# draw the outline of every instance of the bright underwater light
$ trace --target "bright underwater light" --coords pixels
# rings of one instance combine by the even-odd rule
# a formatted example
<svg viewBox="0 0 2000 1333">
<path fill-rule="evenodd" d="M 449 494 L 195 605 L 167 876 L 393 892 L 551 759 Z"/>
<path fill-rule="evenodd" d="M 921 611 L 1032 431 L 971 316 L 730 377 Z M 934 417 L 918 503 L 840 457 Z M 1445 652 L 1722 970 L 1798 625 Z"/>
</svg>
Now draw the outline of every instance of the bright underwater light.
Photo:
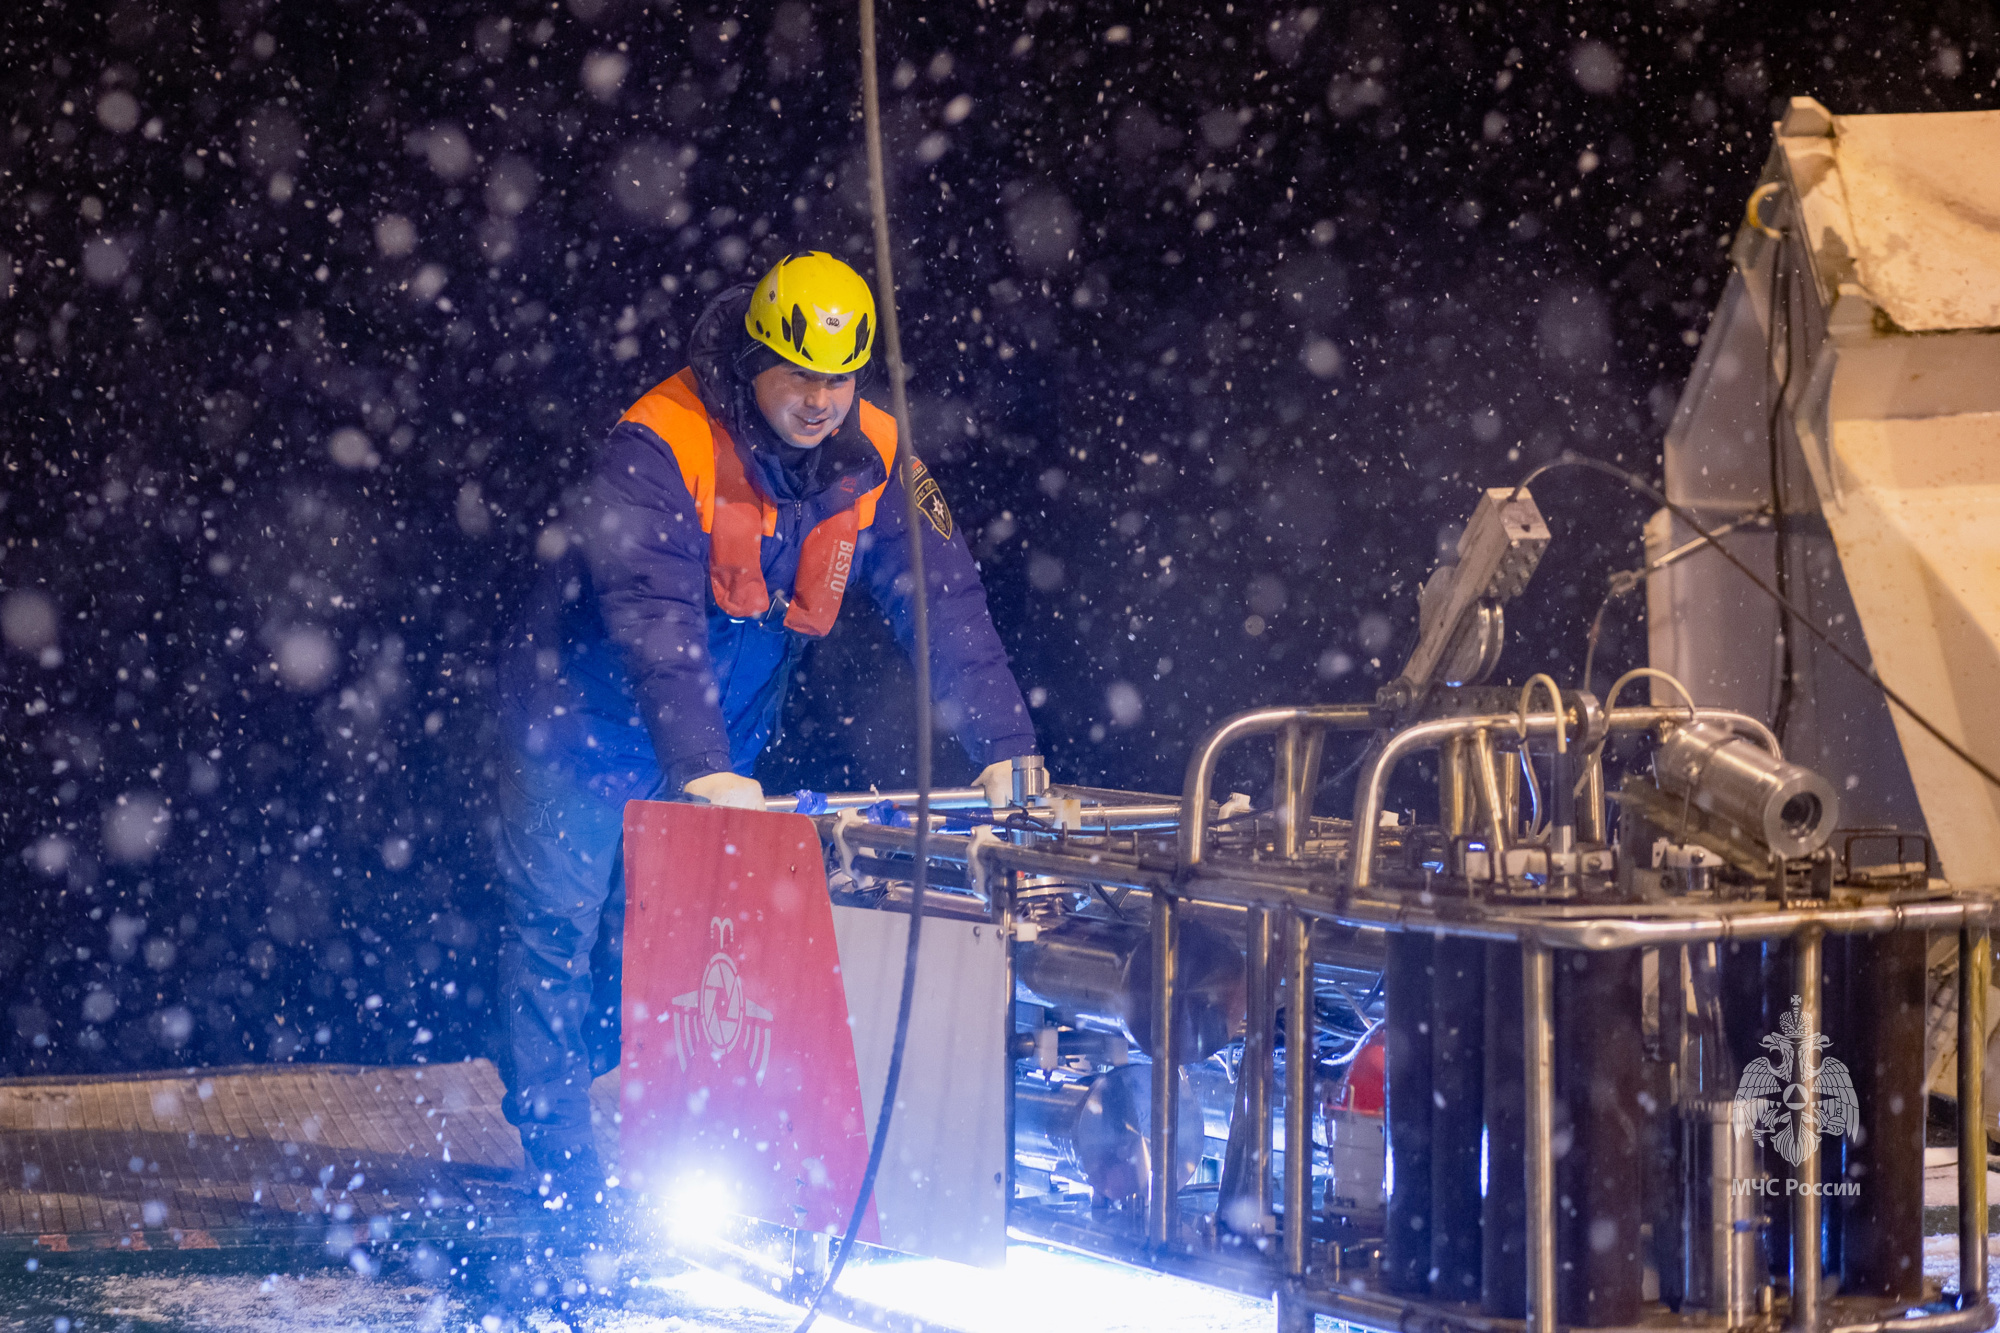
<svg viewBox="0 0 2000 1333">
<path fill-rule="evenodd" d="M 735 1193 L 726 1180 L 703 1171 L 695 1171 L 680 1175 L 666 1192 L 659 1212 L 667 1234 L 676 1238 L 713 1239 L 737 1213 Z"/>
</svg>

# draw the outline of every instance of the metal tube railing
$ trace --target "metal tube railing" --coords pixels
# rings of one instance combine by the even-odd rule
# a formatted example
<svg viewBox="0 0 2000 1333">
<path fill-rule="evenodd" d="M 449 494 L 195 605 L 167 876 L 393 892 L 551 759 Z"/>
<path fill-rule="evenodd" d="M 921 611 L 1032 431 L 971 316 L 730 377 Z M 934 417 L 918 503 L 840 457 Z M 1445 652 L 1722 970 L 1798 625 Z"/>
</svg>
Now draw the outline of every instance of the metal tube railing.
<svg viewBox="0 0 2000 1333">
<path fill-rule="evenodd" d="M 1553 955 L 1546 946 L 1533 942 L 1523 944 L 1522 953 L 1526 1175 L 1527 1322 L 1528 1333 L 1554 1333 L 1556 1326 L 1556 1243 L 1554 1135 Z"/>
<path fill-rule="evenodd" d="M 1493 880 L 1504 880 L 1507 852 L 1510 843 L 1515 812 L 1503 794 L 1489 731 L 1482 728 L 1471 732 L 1468 744 L 1480 806 L 1486 816 L 1489 864 Z M 1374 836 L 1371 831 L 1369 856 L 1372 863 Z"/>
<path fill-rule="evenodd" d="M 1284 1196 L 1284 1247 L 1286 1275 L 1295 1281 L 1303 1278 L 1307 1270 L 1314 1211 L 1310 1195 L 1314 1112 L 1311 1073 L 1314 1064 L 1313 1031 L 1314 1000 L 1309 921 L 1293 911 L 1285 919 L 1286 998 L 1286 1074 Z"/>
<path fill-rule="evenodd" d="M 1152 1024 L 1153 1028 L 1152 1121 L 1150 1128 L 1150 1184 L 1147 1207 L 1147 1241 L 1154 1250 L 1166 1250 L 1178 1237 L 1179 1194 L 1177 1126 L 1179 1101 L 1179 1043 L 1174 1018 L 1178 956 L 1178 903 L 1170 893 L 1154 894 L 1152 928 Z"/>
<path fill-rule="evenodd" d="M 1279 795 L 1278 805 L 1279 815 L 1278 853 L 1287 860 L 1298 860 L 1302 855 L 1306 840 L 1306 824 L 1310 817 L 1311 795 L 1304 790 L 1307 746 L 1304 727 L 1296 722 L 1287 722 L 1278 733 L 1275 786 Z"/>
<path fill-rule="evenodd" d="M 1232 1231 L 1240 1235 L 1269 1235 L 1271 1228 L 1272 1081 L 1276 999 L 1273 982 L 1273 912 L 1246 908 L 1243 932 L 1246 1008 L 1243 1055 L 1238 1067 L 1237 1090 L 1228 1146 L 1218 1194 L 1218 1212 Z"/>
<path fill-rule="evenodd" d="M 1246 933 L 1246 987 L 1250 992 L 1249 1006 L 1254 1012 L 1260 1068 L 1245 1075 L 1249 1096 L 1252 1140 L 1248 1157 L 1254 1180 L 1253 1198 L 1260 1230 L 1267 1230 L 1272 1217 L 1272 1101 L 1276 1031 L 1276 980 L 1273 966 L 1280 961 L 1275 949 L 1273 913 L 1250 909 Z"/>
<path fill-rule="evenodd" d="M 1985 1306 L 1988 1279 L 1987 1248 L 1988 1223 L 1986 1130 L 1983 1103 L 1983 1060 L 1986 1042 L 1985 1014 L 1991 964 L 1990 932 L 1983 928 L 1962 928 L 1959 933 L 1958 1031 L 1958 1157 L 1960 1302 L 1962 1306 Z"/>
<path fill-rule="evenodd" d="M 1198 741 L 1187 765 L 1181 808 L 1180 862 L 1183 867 L 1194 867 L 1204 860 L 1211 788 L 1217 759 L 1230 744 L 1251 736 L 1279 732 L 1288 726 L 1342 730 L 1371 730 L 1381 719 L 1369 705 L 1327 705 L 1323 706 L 1263 708 L 1237 714 L 1214 727 Z"/>
<path fill-rule="evenodd" d="M 1156 804 L 1170 804 L 1178 809 L 1179 795 L 1119 789 L 1092 787 L 1074 784 L 1051 783 L 1044 794 L 1051 799 L 1068 799 L 1103 805 Z"/>
<path fill-rule="evenodd" d="M 1601 753 L 1593 752 L 1585 756 L 1583 782 L 1578 809 L 1579 815 L 1578 838 L 1585 842 L 1598 843 L 1604 842 L 1608 836 L 1605 802 L 1604 774 Z"/>
<path fill-rule="evenodd" d="M 879 792 L 823 794 L 826 810 L 859 809 L 889 801 L 898 806 L 914 806 L 918 800 L 916 791 Z M 931 810 L 978 808 L 988 808 L 986 793 L 981 787 L 942 789 L 933 791 L 929 803 Z M 766 796 L 764 807 L 769 812 L 796 813 L 799 802 L 797 795 Z"/>
<path fill-rule="evenodd" d="M 1799 1188 L 1792 1201 L 1791 1307 L 1788 1327 L 1792 1333 L 1818 1333 L 1822 1279 L 1822 1200 L 1819 1193 L 1822 1171 L 1821 1155 L 1815 1149 L 1794 1165 L 1794 1178 Z M 1822 1031 L 1821 974 L 1822 961 L 1821 934 L 1808 928 L 1794 938 L 1794 988 L 1803 1028 L 1810 1033 Z M 1808 1054 L 1817 1061 L 1818 1053 L 1809 1049 L 1800 1054 L 1801 1065 Z"/>
<path fill-rule="evenodd" d="M 1572 909 L 1463 905 L 1456 910 L 1340 895 L 1330 877 L 1280 865 L 1237 863 L 1186 878 L 1101 849 L 1066 852 L 1001 844 L 982 847 L 980 857 L 991 867 L 1157 893 L 1171 890 L 1186 902 L 1297 910 L 1303 916 L 1350 926 L 1421 931 L 1503 942 L 1537 939 L 1551 948 L 1599 952 L 1726 940 L 1778 940 L 1812 927 L 1829 934 L 1879 934 L 1907 930 L 1984 929 L 2000 906 L 1987 898 L 1836 907 L 1746 903 L 1742 911 L 1708 912 L 1668 903 L 1627 906 L 1623 918 L 1573 918 Z M 910 852 L 915 839 L 912 830 L 870 825 L 846 829 L 843 836 L 853 846 Z M 933 833 L 929 840 L 934 859 L 964 865 L 970 839 Z"/>
</svg>

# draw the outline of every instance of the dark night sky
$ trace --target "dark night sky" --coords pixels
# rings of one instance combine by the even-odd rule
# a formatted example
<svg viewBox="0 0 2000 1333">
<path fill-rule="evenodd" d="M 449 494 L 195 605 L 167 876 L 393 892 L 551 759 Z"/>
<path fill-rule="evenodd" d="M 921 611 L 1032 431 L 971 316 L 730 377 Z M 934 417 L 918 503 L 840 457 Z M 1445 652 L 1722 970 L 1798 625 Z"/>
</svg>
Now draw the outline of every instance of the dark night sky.
<svg viewBox="0 0 2000 1333">
<path fill-rule="evenodd" d="M 0 392 L 5 394 L 0 567 L 0 875 L 11 923 L 0 929 L 0 1071 L 278 1060 L 456 1058 L 487 1049 L 497 911 L 487 851 L 492 646 L 604 430 L 641 391 L 670 372 L 705 297 L 798 245 L 830 248 L 869 272 L 852 13 L 836 5 L 260 3 L 15 4 L 0 21 Z M 918 440 L 984 563 L 991 600 L 1059 780 L 1175 789 L 1187 746 L 1212 718 L 1261 702 L 1368 698 L 1413 638 L 1415 589 L 1476 496 L 1568 446 L 1650 470 L 1783 97 L 1811 93 L 1840 113 L 1983 109 L 1997 96 L 1993 8 L 1971 2 L 1867 11 L 1701 2 L 1634 6 L 1002 4 L 957 0 L 884 9 L 884 88 Z M 907 784 L 909 677 L 864 601 L 816 653 L 763 775 L 769 789 Z M 1537 490 L 1558 541 L 1516 613 L 1505 675 L 1575 670 L 1607 572 L 1634 563 L 1644 509 L 1600 478 L 1563 475 Z M 1606 665 L 1638 661 L 1642 629 L 1631 615 L 1614 621 Z M 939 780 L 970 776 L 954 747 Z"/>
</svg>

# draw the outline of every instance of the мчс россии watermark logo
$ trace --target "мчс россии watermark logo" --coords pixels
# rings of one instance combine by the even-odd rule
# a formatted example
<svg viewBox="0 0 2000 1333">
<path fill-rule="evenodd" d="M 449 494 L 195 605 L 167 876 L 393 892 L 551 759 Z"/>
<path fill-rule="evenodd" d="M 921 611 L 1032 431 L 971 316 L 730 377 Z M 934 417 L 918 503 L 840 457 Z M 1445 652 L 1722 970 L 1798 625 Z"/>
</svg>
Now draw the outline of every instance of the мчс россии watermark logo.
<svg viewBox="0 0 2000 1333">
<path fill-rule="evenodd" d="M 1780 1019 L 1780 1032 L 1766 1035 L 1760 1044 L 1774 1053 L 1777 1061 L 1761 1056 L 1744 1067 L 1732 1105 L 1732 1122 L 1737 1136 L 1748 1132 L 1760 1146 L 1768 1139 L 1779 1155 L 1796 1168 L 1817 1154 L 1822 1135 L 1858 1137 L 1859 1109 L 1853 1082 L 1843 1061 L 1820 1054 L 1832 1041 L 1802 1016 L 1802 998 L 1794 995 L 1790 1011 Z M 1821 1183 L 1816 1192 L 1831 1195 L 1859 1195 L 1858 1181 Z M 1755 1192 L 1777 1192 L 1775 1180 L 1736 1183 L 1760 1187 Z M 1788 1179 L 1784 1193 L 1798 1193 L 1799 1181 Z"/>
</svg>

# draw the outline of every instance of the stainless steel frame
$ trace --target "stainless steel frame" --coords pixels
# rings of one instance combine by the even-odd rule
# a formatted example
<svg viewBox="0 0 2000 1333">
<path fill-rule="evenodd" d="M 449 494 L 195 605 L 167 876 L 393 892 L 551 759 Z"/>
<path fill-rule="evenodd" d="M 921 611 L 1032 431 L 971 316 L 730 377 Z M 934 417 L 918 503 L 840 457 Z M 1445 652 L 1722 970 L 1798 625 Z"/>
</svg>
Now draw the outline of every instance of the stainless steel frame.
<svg viewBox="0 0 2000 1333">
<path fill-rule="evenodd" d="M 1551 950 L 1539 941 L 1523 941 L 1522 956 L 1523 1031 L 1526 1035 L 1524 1061 L 1527 1119 L 1526 1187 L 1527 1193 L 1528 1330 L 1532 1333 L 1552 1333 L 1556 1326 L 1555 1162 L 1553 1152 L 1554 1120 L 1554 1039 L 1553 962 Z"/>
<path fill-rule="evenodd" d="M 1421 750 L 1445 746 L 1470 763 L 1480 811 L 1498 839 L 1506 834 L 1494 749 L 1550 739 L 1563 724 L 1582 746 L 1579 826 L 1601 837 L 1604 817 L 1587 809 L 1603 789 L 1600 750 L 1607 735 L 1643 732 L 1689 719 L 1688 707 L 1623 707 L 1593 716 L 1483 712 L 1418 721 L 1376 739 L 1362 770 L 1344 857 L 1314 854 L 1312 795 L 1328 731 L 1378 731 L 1387 719 L 1375 707 L 1345 706 L 1260 709 L 1228 719 L 1200 739 L 1188 763 L 1171 856 L 1098 838 L 1076 847 L 1048 837 L 1017 844 L 933 832 L 928 855 L 945 871 L 977 864 L 987 884 L 1045 877 L 1126 892 L 1128 904 L 1150 903 L 1154 1053 L 1144 1240 L 1148 1262 L 1171 1268 L 1195 1258 L 1181 1220 L 1177 1178 L 1179 934 L 1188 907 L 1244 908 L 1270 962 L 1251 970 L 1285 987 L 1285 1097 L 1282 1244 L 1270 1274 L 1284 1328 L 1307 1328 L 1312 1310 L 1391 1333 L 1414 1328 L 1502 1333 L 1554 1333 L 1557 1323 L 1554 958 L 1557 950 L 1604 953 L 1715 941 L 1791 940 L 1804 1018 L 1819 1023 L 1821 940 L 1830 935 L 1948 930 L 1959 936 L 1959 1127 L 1967 1142 L 1981 1142 L 1981 1036 L 1994 900 L 1984 893 L 1950 892 L 1916 899 L 1840 902 L 1784 899 L 1570 903 L 1414 894 L 1378 884 L 1374 866 L 1385 786 L 1397 763 Z M 1486 1319 L 1460 1307 L 1338 1288 L 1310 1236 L 1312 1137 L 1311 1058 L 1314 922 L 1520 944 L 1527 1131 L 1527 1319 Z M 1960 1172 L 1961 1309 L 1842 1324 L 1822 1297 L 1819 1194 L 1809 1188 L 1793 1200 L 1791 1305 L 1787 1327 L 1794 1332 L 1970 1333 L 1992 1319 L 1987 1298 L 1983 1154 L 1964 1154 Z M 1216 763 L 1232 744 L 1271 735 L 1277 745 L 1268 855 L 1258 859 L 1219 856 L 1210 845 Z M 1250 1136 L 1252 1171 L 1266 1181 L 1274 1053 L 1268 1031 L 1249 1045 L 1247 1105 L 1265 1129 Z M 848 846 L 892 859 L 913 854 L 913 830 L 851 823 L 841 832 Z M 1692 716 L 1739 731 L 1777 754 L 1775 738 L 1753 717 L 1698 708 Z M 1106 811 L 1173 809 L 1165 798 L 1095 792 Z M 1683 1315 L 1683 1327 L 1724 1328 L 1728 1320 Z M 1817 1160 L 1800 1178 L 1818 1185 Z"/>
<path fill-rule="evenodd" d="M 1987 1310 L 1987 1262 L 1988 1203 L 1983 1096 L 1983 1067 L 1986 1002 L 1992 955 L 1988 921 L 1975 927 L 1970 920 L 1959 930 L 1958 1039 L 1958 1128 L 1959 1142 L 1958 1183 L 1961 1298 Z M 1981 1152 L 1966 1152 L 1967 1144 L 1979 1144 Z"/>
</svg>

